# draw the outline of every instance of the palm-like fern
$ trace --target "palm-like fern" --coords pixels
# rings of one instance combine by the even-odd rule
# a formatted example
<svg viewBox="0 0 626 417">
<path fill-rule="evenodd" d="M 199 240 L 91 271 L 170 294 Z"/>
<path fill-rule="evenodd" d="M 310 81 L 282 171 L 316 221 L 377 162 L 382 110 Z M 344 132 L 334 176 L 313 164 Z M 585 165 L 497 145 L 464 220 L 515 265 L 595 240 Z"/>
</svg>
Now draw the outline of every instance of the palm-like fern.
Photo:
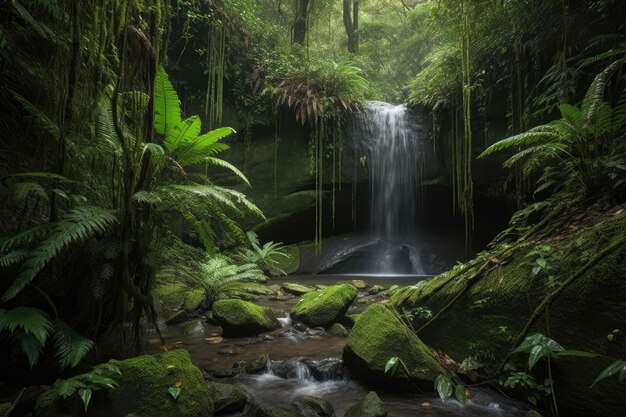
<svg viewBox="0 0 626 417">
<path fill-rule="evenodd" d="M 228 162 L 214 157 L 219 153 L 228 149 L 228 145 L 218 142 L 222 139 L 235 132 L 232 128 L 224 127 L 213 130 L 205 134 L 201 134 L 202 127 L 200 117 L 195 115 L 183 120 L 181 114 L 179 99 L 164 69 L 160 67 L 157 73 L 155 96 L 155 131 L 163 136 L 163 143 L 168 155 L 182 167 L 203 163 L 228 169 L 249 185 L 248 181 L 241 171 Z"/>
<path fill-rule="evenodd" d="M 267 242 L 261 246 L 258 240 L 258 236 L 253 232 L 246 232 L 251 246 L 250 248 L 242 248 L 237 252 L 236 257 L 240 260 L 248 263 L 252 263 L 257 265 L 266 273 L 274 275 L 287 275 L 283 270 L 279 268 L 280 263 L 278 258 L 283 257 L 287 258 L 289 257 L 284 251 L 284 245 L 279 242 Z"/>
<path fill-rule="evenodd" d="M 218 295 L 226 291 L 235 284 L 243 282 L 265 282 L 268 278 L 256 264 L 250 263 L 239 265 L 232 262 L 229 258 L 222 256 L 216 256 L 201 264 L 202 275 L 196 280 L 205 290 L 208 301 L 210 305 Z"/>
<path fill-rule="evenodd" d="M 614 108 L 604 101 L 604 93 L 608 80 L 615 71 L 615 65 L 610 65 L 595 77 L 580 107 L 564 104 L 560 106 L 561 119 L 533 128 L 526 132 L 502 140 L 490 146 L 478 157 L 481 158 L 503 150 L 515 149 L 519 150 L 504 163 L 504 167 L 521 166 L 523 175 L 527 176 L 540 167 L 545 169 L 541 181 L 540 190 L 546 189 L 548 185 L 566 185 L 577 184 L 587 193 L 596 192 L 600 179 L 607 176 L 604 167 L 608 157 L 614 165 L 616 156 L 623 158 L 624 152 L 623 136 L 626 125 L 626 90 Z M 555 176 L 565 174 L 565 178 L 555 180 Z M 549 169 L 558 166 L 559 170 Z"/>
</svg>

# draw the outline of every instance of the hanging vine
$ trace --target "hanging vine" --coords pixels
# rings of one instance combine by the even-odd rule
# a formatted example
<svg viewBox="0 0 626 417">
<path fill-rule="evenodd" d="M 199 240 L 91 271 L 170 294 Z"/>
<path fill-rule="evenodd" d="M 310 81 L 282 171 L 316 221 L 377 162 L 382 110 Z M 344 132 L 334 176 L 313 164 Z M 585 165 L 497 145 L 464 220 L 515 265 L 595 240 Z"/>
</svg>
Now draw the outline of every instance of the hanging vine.
<svg viewBox="0 0 626 417">
<path fill-rule="evenodd" d="M 212 19 L 207 32 L 207 56 L 206 54 L 208 76 L 206 96 L 205 101 L 205 115 L 209 125 L 209 129 L 213 129 L 221 125 L 223 113 L 223 100 L 224 70 L 226 42 L 226 32 L 225 25 L 218 19 Z"/>
</svg>

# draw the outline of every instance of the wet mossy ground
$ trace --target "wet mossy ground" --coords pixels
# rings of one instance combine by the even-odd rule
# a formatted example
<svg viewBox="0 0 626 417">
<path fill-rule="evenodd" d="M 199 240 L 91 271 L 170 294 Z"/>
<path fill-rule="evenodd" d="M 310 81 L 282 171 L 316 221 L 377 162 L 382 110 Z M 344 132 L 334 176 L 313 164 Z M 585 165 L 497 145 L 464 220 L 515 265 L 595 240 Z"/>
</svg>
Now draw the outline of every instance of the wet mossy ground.
<svg viewBox="0 0 626 417">
<path fill-rule="evenodd" d="M 589 260 L 626 234 L 626 212 L 578 224 L 564 232 L 538 241 L 528 241 L 505 259 L 497 259 L 495 265 L 473 282 L 468 290 L 433 322 L 419 332 L 419 337 L 431 346 L 441 350 L 459 363 L 469 358 L 474 363 L 482 364 L 482 372 L 489 375 L 501 364 L 533 312 L 543 299 L 567 279 L 582 269 Z M 563 358 L 553 361 L 555 391 L 559 406 L 568 416 L 587 415 L 626 416 L 626 404 L 620 399 L 626 383 L 613 379 L 605 381 L 590 389 L 591 382 L 611 361 L 626 358 L 626 337 L 618 337 L 611 341 L 606 338 L 615 328 L 624 332 L 626 281 L 626 245 L 616 249 L 564 289 L 534 323 L 528 334 L 539 332 L 548 335 L 566 348 L 589 351 L 603 355 L 598 358 Z M 451 279 L 445 274 L 424 284 L 406 288 L 392 295 L 391 303 L 400 310 L 410 311 L 418 307 L 429 310 L 434 316 L 464 288 L 467 279 L 475 274 L 481 263 Z M 545 253 L 546 267 L 536 274 L 531 269 L 537 265 L 537 249 Z M 545 377 L 540 363 L 536 370 L 540 382 Z M 427 320 L 418 318 L 414 324 L 418 330 Z"/>
</svg>

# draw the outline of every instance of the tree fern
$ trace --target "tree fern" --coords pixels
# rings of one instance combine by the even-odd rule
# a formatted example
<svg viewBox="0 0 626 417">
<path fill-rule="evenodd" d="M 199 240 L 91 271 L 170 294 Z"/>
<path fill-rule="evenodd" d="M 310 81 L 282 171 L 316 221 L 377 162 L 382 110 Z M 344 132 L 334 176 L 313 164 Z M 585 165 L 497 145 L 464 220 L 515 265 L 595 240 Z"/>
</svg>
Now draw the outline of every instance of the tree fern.
<svg viewBox="0 0 626 417">
<path fill-rule="evenodd" d="M 53 327 L 45 312 L 36 308 L 20 306 L 9 310 L 0 309 L 0 331 L 8 331 L 12 333 L 21 330 L 24 334 L 33 336 L 38 341 L 41 346 L 45 345 L 49 333 Z"/>
<path fill-rule="evenodd" d="M 205 290 L 210 303 L 220 294 L 237 283 L 246 282 L 265 282 L 268 278 L 258 266 L 252 263 L 240 265 L 233 263 L 229 258 L 222 256 L 216 256 L 201 264 L 202 274 L 195 279 Z"/>
</svg>

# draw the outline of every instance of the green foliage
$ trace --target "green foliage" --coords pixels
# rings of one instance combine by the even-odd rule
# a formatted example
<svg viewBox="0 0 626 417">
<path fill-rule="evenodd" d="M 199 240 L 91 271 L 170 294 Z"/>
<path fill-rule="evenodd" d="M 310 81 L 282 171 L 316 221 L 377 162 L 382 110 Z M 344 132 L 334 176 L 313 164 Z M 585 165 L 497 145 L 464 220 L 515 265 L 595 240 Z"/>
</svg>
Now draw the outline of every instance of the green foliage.
<svg viewBox="0 0 626 417">
<path fill-rule="evenodd" d="M 95 366 L 90 372 L 76 375 L 68 379 L 60 379 L 55 382 L 52 388 L 60 396 L 65 399 L 75 394 L 79 396 L 83 404 L 85 413 L 87 411 L 93 391 L 101 389 L 116 389 L 118 385 L 115 380 L 106 375 L 113 373 L 121 374 L 119 367 L 117 365 L 117 361 L 112 360 L 106 363 Z"/>
<path fill-rule="evenodd" d="M 74 244 L 82 243 L 95 236 L 105 233 L 117 222 L 117 218 L 110 212 L 99 207 L 91 206 L 79 206 L 70 210 L 58 221 L 35 226 L 14 236 L 6 237 L 0 240 L 0 253 L 6 253 L 17 245 L 35 245 L 29 251 L 21 265 L 21 271 L 3 296 L 3 301 L 9 301 L 18 295 L 49 263 Z M 43 237 L 42 241 L 36 242 L 38 237 Z M 15 258 L 15 253 L 12 253 L 11 257 Z"/>
<path fill-rule="evenodd" d="M 89 353 L 93 346 L 92 341 L 80 335 L 63 321 L 57 320 L 53 323 L 45 312 L 36 308 L 20 306 L 9 310 L 0 309 L 0 332 L 7 331 L 16 339 L 22 351 L 25 355 L 31 368 L 37 364 L 50 334 L 53 333 L 54 342 L 57 353 L 58 363 L 61 368 L 74 367 Z"/>
<path fill-rule="evenodd" d="M 624 381 L 626 378 L 626 361 L 622 360 L 617 360 L 611 364 L 601 372 L 598 376 L 593 382 L 591 388 L 601 381 L 612 376 L 615 376 L 619 378 L 619 381 Z"/>
<path fill-rule="evenodd" d="M 261 270 L 268 274 L 277 275 L 287 275 L 284 271 L 279 268 L 280 262 L 280 257 L 284 258 L 288 257 L 284 250 L 284 245 L 281 243 L 268 242 L 261 246 L 258 240 L 258 236 L 253 232 L 246 232 L 251 248 L 243 248 L 237 251 L 235 257 L 243 262 L 258 265 Z"/>
<path fill-rule="evenodd" d="M 219 295 L 225 292 L 236 284 L 243 282 L 263 282 L 267 281 L 267 277 L 259 267 L 255 264 L 251 263 L 240 265 L 232 262 L 229 258 L 222 256 L 216 256 L 209 259 L 201 264 L 201 275 L 197 278 L 197 282 L 205 289 L 208 303 L 212 304 Z"/>
</svg>

